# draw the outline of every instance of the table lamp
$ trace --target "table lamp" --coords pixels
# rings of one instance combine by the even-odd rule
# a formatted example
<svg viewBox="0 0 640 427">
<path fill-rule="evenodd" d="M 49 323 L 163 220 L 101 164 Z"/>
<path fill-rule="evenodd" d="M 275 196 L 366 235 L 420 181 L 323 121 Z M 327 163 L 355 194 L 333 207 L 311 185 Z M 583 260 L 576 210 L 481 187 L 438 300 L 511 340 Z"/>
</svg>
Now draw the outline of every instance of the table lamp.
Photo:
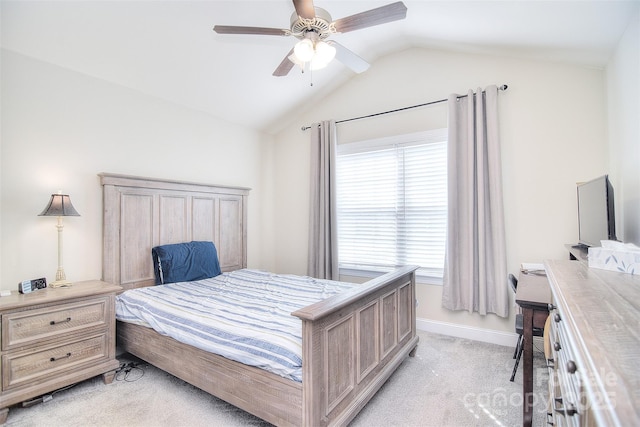
<svg viewBox="0 0 640 427">
<path fill-rule="evenodd" d="M 59 193 L 57 194 L 52 194 L 49 202 L 47 206 L 39 216 L 57 216 L 58 242 L 58 268 L 56 274 L 56 280 L 50 284 L 51 287 L 70 286 L 71 282 L 67 281 L 63 266 L 62 256 L 63 250 L 63 241 L 62 237 L 63 227 L 62 216 L 80 216 L 71 203 L 69 195 Z"/>
</svg>

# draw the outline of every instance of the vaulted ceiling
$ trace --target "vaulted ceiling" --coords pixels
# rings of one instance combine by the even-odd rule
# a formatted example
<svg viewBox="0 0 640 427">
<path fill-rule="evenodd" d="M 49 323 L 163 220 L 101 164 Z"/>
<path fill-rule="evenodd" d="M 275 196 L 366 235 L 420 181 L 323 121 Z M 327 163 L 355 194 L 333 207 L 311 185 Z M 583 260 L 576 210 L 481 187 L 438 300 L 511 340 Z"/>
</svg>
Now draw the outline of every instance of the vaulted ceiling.
<svg viewBox="0 0 640 427">
<path fill-rule="evenodd" d="M 3 48 L 208 113 L 225 120 L 267 132 L 277 131 L 279 119 L 331 91 L 356 74 L 335 60 L 326 69 L 304 74 L 294 68 L 287 77 L 273 77 L 272 73 L 296 42 L 294 37 L 215 34 L 212 29 L 215 24 L 287 28 L 294 6 L 290 0 L 236 1 L 24 1 L 1 0 L 1 40 Z M 376 58 L 412 47 L 422 47 L 556 61 L 603 68 L 612 54 L 632 15 L 640 5 L 640 1 L 452 1 L 404 0 L 409 12 L 403 20 L 331 37 L 375 66 Z M 328 10 L 334 20 L 390 3 L 394 1 L 316 1 L 314 5 Z"/>
</svg>

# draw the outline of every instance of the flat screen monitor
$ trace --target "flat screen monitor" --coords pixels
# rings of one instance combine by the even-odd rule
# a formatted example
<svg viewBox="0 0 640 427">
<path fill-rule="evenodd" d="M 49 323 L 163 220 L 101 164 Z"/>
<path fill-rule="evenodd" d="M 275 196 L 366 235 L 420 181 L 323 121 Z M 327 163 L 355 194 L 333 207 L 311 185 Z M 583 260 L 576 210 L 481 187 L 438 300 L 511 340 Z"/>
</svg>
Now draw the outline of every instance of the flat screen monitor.
<svg viewBox="0 0 640 427">
<path fill-rule="evenodd" d="M 578 211 L 579 244 L 583 246 L 601 246 L 600 240 L 616 240 L 613 189 L 607 175 L 605 175 L 590 181 L 578 184 L 577 189 Z"/>
</svg>

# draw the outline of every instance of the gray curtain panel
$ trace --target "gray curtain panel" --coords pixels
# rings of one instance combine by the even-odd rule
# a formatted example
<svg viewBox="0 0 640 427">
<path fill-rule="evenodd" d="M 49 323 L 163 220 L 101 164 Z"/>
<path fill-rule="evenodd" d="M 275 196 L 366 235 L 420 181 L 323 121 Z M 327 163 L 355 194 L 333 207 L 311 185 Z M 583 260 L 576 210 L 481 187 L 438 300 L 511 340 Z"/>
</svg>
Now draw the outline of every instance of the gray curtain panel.
<svg viewBox="0 0 640 427">
<path fill-rule="evenodd" d="M 311 125 L 311 162 L 310 215 L 308 262 L 308 275 L 312 277 L 335 280 L 339 279 L 338 264 L 336 196 L 336 175 L 335 171 L 336 159 L 336 132 L 335 121 L 331 120 Z"/>
<path fill-rule="evenodd" d="M 443 307 L 453 310 L 465 310 L 482 314 L 493 313 L 502 317 L 508 317 L 508 295 L 500 148 L 497 109 L 497 86 L 488 86 L 484 92 L 478 87 L 475 95 L 470 90 L 465 98 L 455 94 L 449 95 L 448 156 L 448 215 L 447 236 L 442 303 Z"/>
</svg>

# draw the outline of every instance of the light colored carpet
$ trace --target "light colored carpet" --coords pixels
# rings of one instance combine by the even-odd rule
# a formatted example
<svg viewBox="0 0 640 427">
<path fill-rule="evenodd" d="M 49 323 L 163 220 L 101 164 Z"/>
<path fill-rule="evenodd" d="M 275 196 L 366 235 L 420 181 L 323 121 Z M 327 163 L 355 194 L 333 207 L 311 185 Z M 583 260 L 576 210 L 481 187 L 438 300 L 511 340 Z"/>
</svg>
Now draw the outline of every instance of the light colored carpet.
<svg viewBox="0 0 640 427">
<path fill-rule="evenodd" d="M 420 343 L 415 357 L 406 359 L 396 372 L 354 420 L 351 427 L 402 426 L 517 426 L 522 425 L 522 366 L 512 384 L 509 379 L 513 365 L 513 348 L 505 347 L 419 331 Z M 100 377 L 83 382 L 69 389 L 55 393 L 52 400 L 26 408 L 19 406 L 11 408 L 6 425 L 13 427 L 42 426 L 52 427 L 125 426 L 190 426 L 269 426 L 265 422 L 218 399 L 154 367 L 141 363 L 142 370 L 132 370 L 126 380 L 121 379 L 105 386 Z M 534 362 L 534 389 L 535 395 L 534 426 L 545 425 L 547 376 L 543 355 L 537 350 Z M 122 361 L 136 360 L 128 354 L 118 358 Z M 541 342 L 537 342 L 537 347 L 542 348 Z"/>
</svg>

